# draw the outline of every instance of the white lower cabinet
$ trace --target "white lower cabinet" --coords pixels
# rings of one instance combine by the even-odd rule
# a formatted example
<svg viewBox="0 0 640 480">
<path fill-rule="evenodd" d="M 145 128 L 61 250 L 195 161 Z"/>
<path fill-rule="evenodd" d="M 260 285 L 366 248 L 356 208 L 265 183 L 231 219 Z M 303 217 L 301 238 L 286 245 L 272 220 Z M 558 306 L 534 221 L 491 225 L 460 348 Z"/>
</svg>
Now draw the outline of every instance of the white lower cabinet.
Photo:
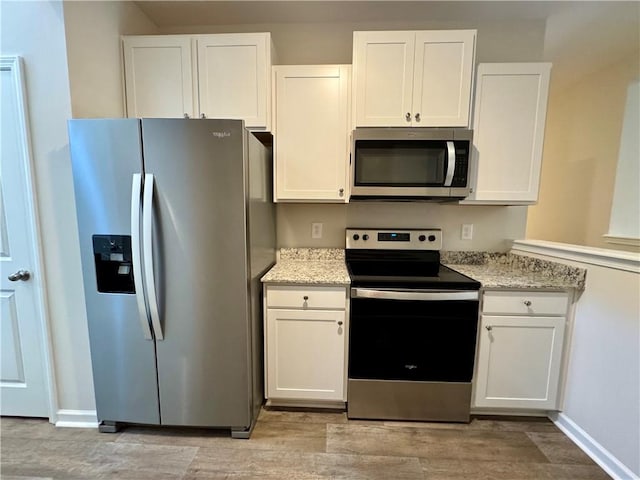
<svg viewBox="0 0 640 480">
<path fill-rule="evenodd" d="M 298 401 L 313 402 L 335 401 L 342 402 L 346 401 L 346 342 L 348 329 L 346 319 L 346 289 L 342 287 L 314 287 L 310 288 L 294 287 L 266 286 L 265 352 L 266 396 L 272 403 Z"/>
<path fill-rule="evenodd" d="M 479 345 L 475 386 L 474 407 L 505 408 L 512 409 L 557 410 L 559 380 L 561 367 L 568 300 L 568 294 L 555 292 L 484 292 L 483 309 L 479 331 Z"/>
</svg>

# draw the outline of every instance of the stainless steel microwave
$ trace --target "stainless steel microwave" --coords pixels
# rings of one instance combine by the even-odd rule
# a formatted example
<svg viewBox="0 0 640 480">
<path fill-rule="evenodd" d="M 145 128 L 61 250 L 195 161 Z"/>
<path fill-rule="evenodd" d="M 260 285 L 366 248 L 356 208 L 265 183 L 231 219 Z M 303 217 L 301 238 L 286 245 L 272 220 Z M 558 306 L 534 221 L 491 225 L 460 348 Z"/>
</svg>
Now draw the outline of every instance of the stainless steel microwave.
<svg viewBox="0 0 640 480">
<path fill-rule="evenodd" d="M 356 200 L 377 199 L 416 200 L 427 200 L 434 199 L 447 200 L 461 199 L 469 195 L 469 161 L 473 130 L 453 128 L 358 128 L 353 131 L 351 158 L 351 199 Z"/>
</svg>

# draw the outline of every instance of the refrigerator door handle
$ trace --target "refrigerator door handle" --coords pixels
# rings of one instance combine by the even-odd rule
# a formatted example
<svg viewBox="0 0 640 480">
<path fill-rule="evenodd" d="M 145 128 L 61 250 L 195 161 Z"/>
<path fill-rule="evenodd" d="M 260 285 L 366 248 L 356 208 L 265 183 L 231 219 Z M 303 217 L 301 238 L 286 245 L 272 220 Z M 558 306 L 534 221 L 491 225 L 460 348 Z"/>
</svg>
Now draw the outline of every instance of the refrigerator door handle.
<svg viewBox="0 0 640 480">
<path fill-rule="evenodd" d="M 142 174 L 133 174 L 132 182 L 131 205 L 131 232 L 132 254 L 133 271 L 135 292 L 140 322 L 142 327 L 144 338 L 148 340 L 152 340 L 152 335 L 149 323 L 144 294 L 142 266 L 141 260 L 140 237 L 140 216 L 142 183 Z"/>
<path fill-rule="evenodd" d="M 157 295 L 155 285 L 155 278 L 153 264 L 153 208 L 154 176 L 151 174 L 145 174 L 143 200 L 143 243 L 144 259 L 145 283 L 147 288 L 146 292 L 152 324 L 156 340 L 164 340 L 158 307 Z"/>
</svg>

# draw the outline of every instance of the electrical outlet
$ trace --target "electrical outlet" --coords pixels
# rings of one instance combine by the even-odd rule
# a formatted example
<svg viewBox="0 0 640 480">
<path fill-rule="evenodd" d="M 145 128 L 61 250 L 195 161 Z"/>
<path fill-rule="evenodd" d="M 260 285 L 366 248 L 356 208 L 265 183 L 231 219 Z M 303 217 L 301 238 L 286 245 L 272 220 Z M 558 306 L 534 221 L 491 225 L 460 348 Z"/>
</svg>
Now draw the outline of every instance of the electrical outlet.
<svg viewBox="0 0 640 480">
<path fill-rule="evenodd" d="M 312 223 L 311 226 L 311 237 L 314 239 L 321 239 L 322 237 L 323 223 Z"/>
<path fill-rule="evenodd" d="M 461 239 L 464 240 L 471 240 L 473 237 L 473 224 L 462 224 L 461 231 Z"/>
</svg>

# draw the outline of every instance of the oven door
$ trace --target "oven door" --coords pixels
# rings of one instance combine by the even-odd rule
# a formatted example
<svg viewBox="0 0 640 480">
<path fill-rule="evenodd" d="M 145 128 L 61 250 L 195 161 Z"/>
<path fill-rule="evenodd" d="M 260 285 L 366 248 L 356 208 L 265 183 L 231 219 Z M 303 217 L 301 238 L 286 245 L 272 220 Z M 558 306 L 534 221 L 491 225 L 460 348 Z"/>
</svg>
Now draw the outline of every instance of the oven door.
<svg viewBox="0 0 640 480">
<path fill-rule="evenodd" d="M 349 363 L 349 379 L 390 380 L 432 382 L 471 382 L 474 366 L 479 304 L 477 291 L 443 291 L 351 288 L 351 309 Z"/>
</svg>

